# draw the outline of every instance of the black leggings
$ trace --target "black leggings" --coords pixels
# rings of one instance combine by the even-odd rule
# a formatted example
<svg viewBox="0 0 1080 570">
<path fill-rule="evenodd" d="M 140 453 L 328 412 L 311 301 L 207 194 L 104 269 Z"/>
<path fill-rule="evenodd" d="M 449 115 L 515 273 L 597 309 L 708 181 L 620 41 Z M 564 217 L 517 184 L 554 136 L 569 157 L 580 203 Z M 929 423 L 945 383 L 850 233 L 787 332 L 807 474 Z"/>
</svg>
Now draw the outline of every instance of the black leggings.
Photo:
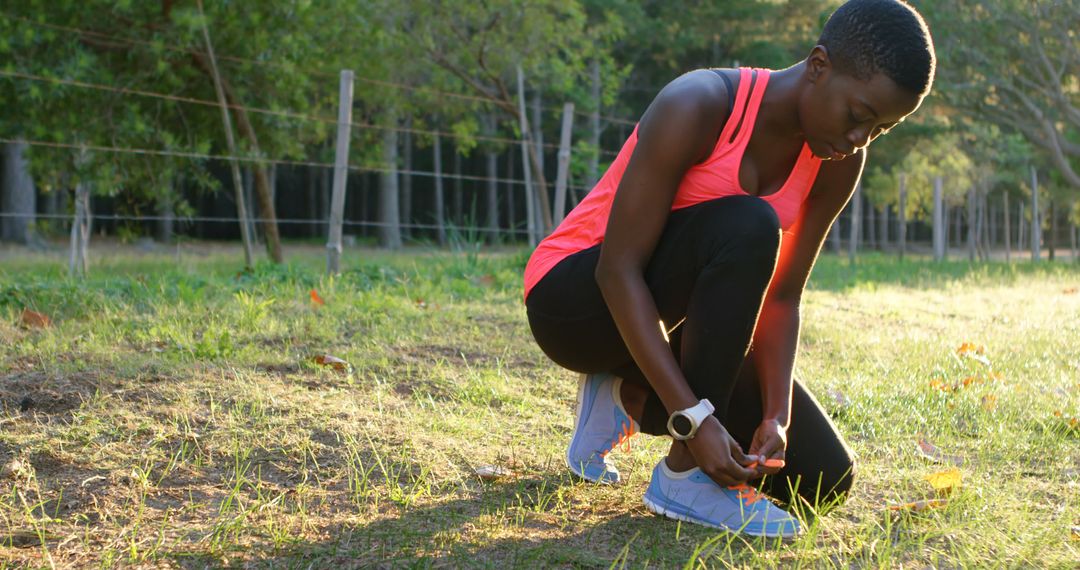
<svg viewBox="0 0 1080 570">
<path fill-rule="evenodd" d="M 746 451 L 763 416 L 762 394 L 750 344 L 765 292 L 774 270 L 781 237 L 778 218 L 770 205 L 755 196 L 733 196 L 709 201 L 672 212 L 643 275 L 667 329 L 681 322 L 670 335 L 670 347 L 696 397 L 709 399 L 717 409 L 715 415 Z M 613 320 L 594 278 L 601 244 L 566 257 L 534 286 L 526 301 L 529 325 L 541 349 L 556 363 L 573 371 L 589 373 L 609 372 L 649 390 L 640 427 L 643 433 L 665 436 L 668 413 L 631 356 Z M 795 487 L 799 495 L 816 506 L 843 497 L 853 484 L 853 456 L 834 424 L 806 388 L 797 379 L 792 386 L 792 407 L 785 467 L 777 477 L 768 477 L 765 484 L 770 495 L 791 503 L 790 488 Z"/>
</svg>

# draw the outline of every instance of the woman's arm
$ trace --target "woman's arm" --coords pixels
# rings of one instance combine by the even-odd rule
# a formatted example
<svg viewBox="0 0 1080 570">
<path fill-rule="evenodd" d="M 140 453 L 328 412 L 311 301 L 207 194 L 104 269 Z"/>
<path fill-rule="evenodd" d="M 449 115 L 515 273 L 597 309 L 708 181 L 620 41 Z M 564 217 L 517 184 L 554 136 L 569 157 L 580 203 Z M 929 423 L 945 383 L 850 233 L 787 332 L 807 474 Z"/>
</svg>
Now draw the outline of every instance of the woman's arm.
<svg viewBox="0 0 1080 570">
<path fill-rule="evenodd" d="M 616 192 L 595 274 L 597 282 L 618 329 L 632 356 L 669 413 L 692 407 L 698 403 L 660 330 L 658 310 L 644 279 L 644 272 L 665 226 L 679 184 L 688 169 L 709 156 L 729 114 L 726 86 L 710 71 L 698 71 L 681 76 L 664 88 L 646 111 L 638 127 L 638 141 Z M 713 417 L 702 424 L 696 436 L 687 442 L 699 467 L 718 482 L 729 485 L 745 481 L 756 473 L 737 464 L 743 458 L 741 449 Z"/>
<path fill-rule="evenodd" d="M 790 423 L 792 374 L 799 337 L 801 296 L 808 278 L 829 230 L 837 216 L 850 199 L 862 171 L 866 154 L 863 150 L 845 160 L 837 162 L 825 162 L 790 234 L 785 234 L 773 278 L 767 291 L 752 342 L 755 365 L 760 378 L 763 402 L 763 420 L 748 452 L 782 460 L 786 441 L 786 429 Z M 779 468 L 769 468 L 761 472 L 776 472 Z"/>
</svg>

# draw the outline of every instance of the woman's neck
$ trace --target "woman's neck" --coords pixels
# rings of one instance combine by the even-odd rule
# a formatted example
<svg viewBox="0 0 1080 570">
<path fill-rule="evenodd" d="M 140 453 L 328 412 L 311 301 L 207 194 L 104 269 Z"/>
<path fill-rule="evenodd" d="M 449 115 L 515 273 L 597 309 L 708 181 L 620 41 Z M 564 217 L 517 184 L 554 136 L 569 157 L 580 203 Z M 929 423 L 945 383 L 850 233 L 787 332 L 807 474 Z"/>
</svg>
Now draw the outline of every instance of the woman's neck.
<svg viewBox="0 0 1080 570">
<path fill-rule="evenodd" d="M 788 68 L 770 73 L 769 81 L 762 101 L 758 120 L 764 122 L 763 126 L 770 136 L 781 139 L 794 138 L 804 138 L 798 111 L 798 102 L 801 91 L 805 65 L 805 60 Z"/>
</svg>

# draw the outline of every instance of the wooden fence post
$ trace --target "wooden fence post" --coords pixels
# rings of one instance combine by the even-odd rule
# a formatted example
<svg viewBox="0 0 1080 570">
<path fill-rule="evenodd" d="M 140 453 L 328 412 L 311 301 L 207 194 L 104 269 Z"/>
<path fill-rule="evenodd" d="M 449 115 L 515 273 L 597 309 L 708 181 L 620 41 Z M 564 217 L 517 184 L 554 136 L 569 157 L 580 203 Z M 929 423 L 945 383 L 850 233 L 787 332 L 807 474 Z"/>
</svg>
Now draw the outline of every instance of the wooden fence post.
<svg viewBox="0 0 1080 570">
<path fill-rule="evenodd" d="M 903 260 L 906 249 L 907 226 L 906 209 L 906 197 L 907 193 L 906 184 L 906 173 L 900 173 L 899 178 L 898 224 L 898 245 L 899 259 Z"/>
<path fill-rule="evenodd" d="M 447 242 L 447 237 L 445 219 L 445 195 L 442 164 L 441 142 L 439 134 L 436 132 L 433 143 L 433 154 L 435 193 L 435 219 L 437 230 L 437 236 L 440 246 L 445 246 Z"/>
<path fill-rule="evenodd" d="M 342 70 L 340 74 L 339 95 L 339 104 L 333 185 L 329 223 L 329 233 L 327 245 L 327 272 L 334 275 L 340 271 L 340 259 L 342 251 L 342 228 L 348 169 L 348 157 L 350 140 L 354 74 L 352 70 Z"/>
<path fill-rule="evenodd" d="M 1005 192 L 1002 193 L 1004 216 L 1004 222 L 1003 227 L 1004 231 L 1004 235 L 1005 259 L 1007 263 L 1011 263 L 1011 229 L 1009 205 L 1008 194 Z"/>
<path fill-rule="evenodd" d="M 1031 237 L 1031 257 L 1032 261 L 1040 261 L 1041 255 L 1041 214 L 1038 197 L 1038 178 L 1035 166 L 1031 166 L 1030 170 L 1031 174 L 1032 208 Z"/>
<path fill-rule="evenodd" d="M 936 176 L 933 181 L 933 242 L 934 260 L 939 262 L 945 260 L 946 240 L 946 227 L 945 210 L 943 202 L 943 181 L 941 176 Z"/>
<path fill-rule="evenodd" d="M 569 167 L 571 155 L 571 140 L 574 110 L 574 103 L 570 102 L 564 104 L 563 111 L 560 144 L 558 154 L 558 168 L 555 193 L 555 210 L 553 214 L 554 225 L 558 226 L 564 218 L 566 198 L 569 174 Z"/>
</svg>

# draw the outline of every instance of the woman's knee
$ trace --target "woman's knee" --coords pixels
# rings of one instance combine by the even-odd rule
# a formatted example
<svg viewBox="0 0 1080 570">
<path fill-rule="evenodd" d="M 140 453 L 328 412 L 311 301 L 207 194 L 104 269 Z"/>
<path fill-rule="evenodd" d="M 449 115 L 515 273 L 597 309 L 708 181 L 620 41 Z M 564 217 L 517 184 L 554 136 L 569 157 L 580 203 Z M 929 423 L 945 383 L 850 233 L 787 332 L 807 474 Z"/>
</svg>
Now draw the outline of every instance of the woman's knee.
<svg viewBox="0 0 1080 570">
<path fill-rule="evenodd" d="M 708 202 L 704 212 L 706 232 L 704 233 L 725 251 L 740 257 L 774 257 L 779 248 L 781 237 L 781 224 L 773 207 L 766 201 L 754 196 L 734 196 Z"/>
</svg>

